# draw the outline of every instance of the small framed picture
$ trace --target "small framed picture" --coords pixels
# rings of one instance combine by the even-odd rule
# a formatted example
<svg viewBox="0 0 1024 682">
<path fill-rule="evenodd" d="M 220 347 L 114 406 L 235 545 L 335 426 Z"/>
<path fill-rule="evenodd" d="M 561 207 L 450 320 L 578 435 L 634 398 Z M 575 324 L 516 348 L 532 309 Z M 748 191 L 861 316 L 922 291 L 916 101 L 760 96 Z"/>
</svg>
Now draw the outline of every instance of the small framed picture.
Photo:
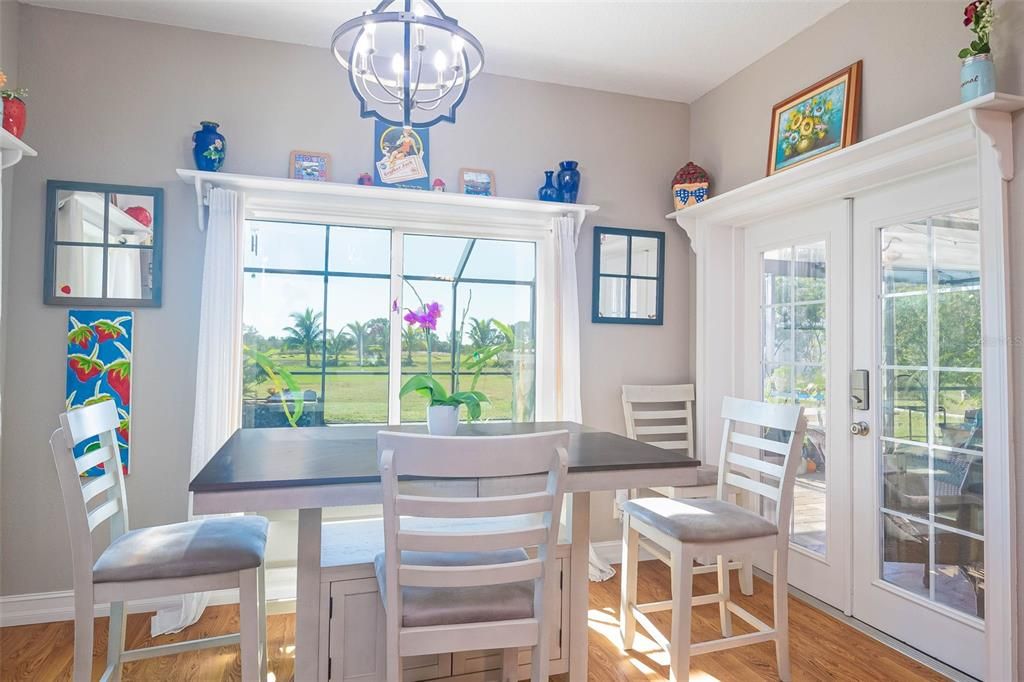
<svg viewBox="0 0 1024 682">
<path fill-rule="evenodd" d="M 468 168 L 461 168 L 459 172 L 459 185 L 461 193 L 482 196 L 496 196 L 496 190 L 495 173 L 489 170 Z"/>
<path fill-rule="evenodd" d="M 862 62 L 858 61 L 773 106 L 767 175 L 771 175 L 849 146 L 856 142 L 859 116 Z"/>
<path fill-rule="evenodd" d="M 312 152 L 296 150 L 291 152 L 289 164 L 289 178 L 296 179 L 318 181 L 324 182 L 329 181 L 330 167 L 330 155 L 322 152 Z"/>
</svg>

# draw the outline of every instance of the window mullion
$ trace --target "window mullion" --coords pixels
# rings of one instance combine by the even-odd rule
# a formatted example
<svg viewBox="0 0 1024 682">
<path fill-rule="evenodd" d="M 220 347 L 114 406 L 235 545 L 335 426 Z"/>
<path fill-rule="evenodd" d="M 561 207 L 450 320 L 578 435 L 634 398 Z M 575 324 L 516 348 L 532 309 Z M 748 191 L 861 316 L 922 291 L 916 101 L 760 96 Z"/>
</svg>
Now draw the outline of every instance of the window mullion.
<svg viewBox="0 0 1024 682">
<path fill-rule="evenodd" d="M 396 425 L 401 423 L 401 405 L 399 395 L 401 387 L 401 326 L 402 316 L 395 313 L 392 306 L 389 312 L 391 321 L 389 329 L 388 396 L 388 424 Z M 390 270 L 391 282 L 390 297 L 393 302 L 397 302 L 398 310 L 404 309 L 403 300 L 403 285 L 402 274 L 404 267 L 404 233 L 397 230 L 391 230 L 391 265 Z"/>
</svg>

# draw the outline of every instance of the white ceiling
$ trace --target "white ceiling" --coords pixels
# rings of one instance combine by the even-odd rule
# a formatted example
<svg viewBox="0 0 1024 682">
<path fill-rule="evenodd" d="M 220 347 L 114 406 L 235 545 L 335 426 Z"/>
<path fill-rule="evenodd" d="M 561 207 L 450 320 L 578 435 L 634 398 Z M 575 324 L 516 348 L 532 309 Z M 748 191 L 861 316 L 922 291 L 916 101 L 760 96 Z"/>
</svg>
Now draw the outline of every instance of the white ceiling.
<svg viewBox="0 0 1024 682">
<path fill-rule="evenodd" d="M 844 4 L 847 0 L 696 0 L 624 1 L 590 0 L 562 1 L 478 0 L 474 2 L 439 0 L 443 10 L 480 38 L 486 53 L 485 71 L 489 73 L 681 102 L 691 102 Z M 326 48 L 337 25 L 375 5 L 377 0 L 292 0 L 288 2 L 265 0 L 26 0 L 31 4 Z"/>
</svg>

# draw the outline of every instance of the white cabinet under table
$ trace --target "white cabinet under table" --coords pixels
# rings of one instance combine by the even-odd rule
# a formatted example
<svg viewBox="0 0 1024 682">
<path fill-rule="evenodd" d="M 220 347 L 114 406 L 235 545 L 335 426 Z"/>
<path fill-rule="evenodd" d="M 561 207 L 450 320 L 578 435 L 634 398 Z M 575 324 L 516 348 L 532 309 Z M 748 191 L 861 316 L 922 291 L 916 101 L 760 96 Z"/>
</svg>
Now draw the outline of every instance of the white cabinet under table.
<svg viewBox="0 0 1024 682">
<path fill-rule="evenodd" d="M 383 550 L 383 527 L 380 519 L 324 523 L 322 534 L 320 597 L 320 681 L 325 682 L 377 682 L 384 679 L 384 656 L 385 616 L 374 571 L 374 557 Z M 496 682 L 500 679 L 501 651 L 493 650 L 460 652 L 438 655 L 407 657 L 403 659 L 404 682 L 423 682 L 435 680 L 451 680 L 461 682 Z M 556 555 L 559 575 L 556 599 L 550 602 L 551 674 L 568 672 L 567 647 L 562 645 L 569 642 L 569 570 L 570 544 L 563 534 Z M 530 649 L 520 651 L 520 680 L 529 678 Z"/>
<path fill-rule="evenodd" d="M 344 426 L 289 429 L 238 429 L 190 483 L 195 514 L 299 510 L 296 617 L 295 679 L 300 682 L 326 679 L 326 658 L 319 652 L 330 649 L 330 627 L 324 627 L 322 568 L 323 507 L 380 504 L 382 494 L 376 459 L 376 435 L 379 430 L 425 432 L 425 426 Z M 493 422 L 460 426 L 459 436 L 507 435 L 565 429 L 570 432 L 569 461 L 565 487 L 569 525 L 569 548 L 560 547 L 563 575 L 562 638 L 556 670 L 567 671 L 572 682 L 587 680 L 588 578 L 591 492 L 664 485 L 683 486 L 695 484 L 698 461 L 654 446 L 572 422 L 501 423 Z M 469 670 L 490 664 L 476 656 L 452 655 L 452 670 Z M 471 482 L 464 495 L 477 495 L 490 485 Z M 467 486 L 467 482 L 419 481 L 422 485 Z M 367 582 L 357 589 L 376 589 L 372 571 L 364 569 Z M 436 668 L 440 672 L 447 663 L 443 657 Z M 330 621 L 329 588 L 326 621 Z"/>
</svg>

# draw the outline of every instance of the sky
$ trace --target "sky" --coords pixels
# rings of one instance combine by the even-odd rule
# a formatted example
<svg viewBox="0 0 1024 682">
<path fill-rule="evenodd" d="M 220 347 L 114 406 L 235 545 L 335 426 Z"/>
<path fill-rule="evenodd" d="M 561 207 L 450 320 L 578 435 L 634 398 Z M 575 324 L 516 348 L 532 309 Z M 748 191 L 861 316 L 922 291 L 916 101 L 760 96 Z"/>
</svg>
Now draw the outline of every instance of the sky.
<svg viewBox="0 0 1024 682">
<path fill-rule="evenodd" d="M 330 277 L 327 292 L 326 328 L 337 331 L 349 322 L 389 316 L 391 308 L 389 279 L 392 235 L 390 230 L 312 225 L 246 221 L 246 268 L 323 271 L 326 246 L 329 238 L 327 264 L 330 271 L 386 276 L 382 277 Z M 282 328 L 291 324 L 289 314 L 310 307 L 316 312 L 323 312 L 324 290 L 322 275 L 246 272 L 244 278 L 244 322 L 266 337 L 282 335 Z M 531 243 L 479 239 L 474 246 L 464 272 L 464 277 L 528 281 L 534 278 L 535 246 Z M 495 318 L 508 324 L 529 319 L 531 304 L 529 286 L 462 283 L 459 288 L 459 301 L 454 312 L 457 324 L 472 290 L 469 317 Z M 468 239 L 423 235 L 404 236 L 404 275 L 452 277 L 468 243 Z M 425 302 L 438 301 L 443 307 L 438 333 L 447 338 L 453 316 L 451 283 L 414 281 L 413 285 Z M 400 305 L 404 308 L 419 305 L 407 280 Z"/>
</svg>

